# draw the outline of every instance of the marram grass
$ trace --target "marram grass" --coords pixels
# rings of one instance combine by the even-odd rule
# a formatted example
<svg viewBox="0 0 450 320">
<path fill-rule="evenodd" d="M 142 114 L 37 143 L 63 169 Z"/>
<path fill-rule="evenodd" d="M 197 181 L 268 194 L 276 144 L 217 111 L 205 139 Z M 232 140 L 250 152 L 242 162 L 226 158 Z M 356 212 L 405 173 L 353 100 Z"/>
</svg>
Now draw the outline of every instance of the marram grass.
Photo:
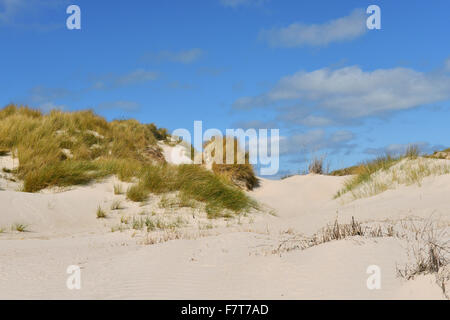
<svg viewBox="0 0 450 320">
<path fill-rule="evenodd" d="M 130 200 L 141 202 L 149 198 L 150 193 L 159 194 L 178 191 L 185 201 L 193 200 L 204 202 L 211 216 L 216 216 L 225 210 L 235 213 L 246 211 L 255 205 L 245 193 L 232 184 L 226 174 L 214 173 L 196 165 L 173 166 L 149 160 L 148 147 L 158 148 L 156 142 L 167 137 L 166 129 L 159 129 L 153 124 L 142 124 L 133 119 L 109 121 L 91 111 L 66 112 L 54 110 L 46 114 L 24 106 L 9 105 L 0 110 L 0 155 L 5 155 L 11 152 L 19 161 L 19 167 L 15 173 L 23 182 L 23 192 L 36 192 L 49 187 L 63 187 L 85 184 L 110 175 L 116 175 L 120 180 L 129 182 L 135 179 L 140 181 L 128 189 L 127 196 Z M 253 176 L 253 169 L 245 167 L 246 176 Z"/>
</svg>

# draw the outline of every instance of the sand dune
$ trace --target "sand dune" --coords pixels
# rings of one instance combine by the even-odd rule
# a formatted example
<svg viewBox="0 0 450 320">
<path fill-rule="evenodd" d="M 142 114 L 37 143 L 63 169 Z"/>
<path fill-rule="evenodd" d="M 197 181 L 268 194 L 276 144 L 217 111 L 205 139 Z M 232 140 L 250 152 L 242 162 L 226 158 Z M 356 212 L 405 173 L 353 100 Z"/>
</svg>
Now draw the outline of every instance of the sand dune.
<svg viewBox="0 0 450 320">
<path fill-rule="evenodd" d="M 271 253 L 285 233 L 312 234 L 337 218 L 341 221 L 350 221 L 352 216 L 361 221 L 390 219 L 394 220 L 412 216 L 427 218 L 431 215 L 449 223 L 448 196 L 450 189 L 450 175 L 425 178 L 421 186 L 402 186 L 375 196 L 348 202 L 332 198 L 346 178 L 314 175 L 292 177 L 281 181 L 262 180 L 261 187 L 248 194 L 273 211 L 252 213 L 247 220 L 233 221 L 231 227 L 215 226 L 211 233 L 196 237 L 178 239 L 151 245 L 142 245 L 142 235 L 132 232 L 111 232 L 111 227 L 123 213 L 111 213 L 111 218 L 104 220 L 96 219 L 94 212 L 99 203 L 108 207 L 115 197 L 112 190 L 115 180 L 110 179 L 103 182 L 60 192 L 45 192 L 30 194 L 8 190 L 0 191 L 0 226 L 7 226 L 16 222 L 29 223 L 30 233 L 19 233 L 7 230 L 0 234 L 0 299 L 6 299 L 81 299 L 360 299 L 443 299 L 444 296 L 433 275 L 422 275 L 408 281 L 396 276 L 396 265 L 406 263 L 408 259 L 404 241 L 394 238 L 370 238 L 356 237 L 327 243 L 304 250 L 296 250 L 275 254 Z M 70 264 L 82 267 L 82 290 L 68 290 L 66 286 L 66 269 Z M 381 269 L 381 290 L 368 290 L 366 283 L 369 276 L 366 272 L 369 265 L 378 265 Z M 124 200 L 124 212 L 137 212 L 143 208 Z M 187 233 L 193 224 L 182 230 Z"/>
</svg>

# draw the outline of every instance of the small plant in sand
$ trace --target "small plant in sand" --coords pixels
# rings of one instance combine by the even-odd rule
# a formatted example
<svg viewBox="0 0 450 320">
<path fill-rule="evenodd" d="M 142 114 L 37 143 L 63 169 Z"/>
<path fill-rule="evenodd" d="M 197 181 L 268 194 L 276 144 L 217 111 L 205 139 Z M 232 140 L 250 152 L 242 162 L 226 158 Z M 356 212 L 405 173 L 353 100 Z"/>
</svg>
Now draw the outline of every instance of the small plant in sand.
<svg viewBox="0 0 450 320">
<path fill-rule="evenodd" d="M 137 184 L 130 187 L 127 192 L 127 198 L 132 201 L 137 202 L 143 202 L 147 200 L 149 195 L 149 191 L 144 187 L 140 184 Z"/>
<path fill-rule="evenodd" d="M 156 230 L 156 225 L 150 217 L 147 217 L 145 220 L 145 225 L 147 228 L 147 232 L 148 232 Z"/>
<path fill-rule="evenodd" d="M 17 223 L 12 226 L 12 229 L 18 232 L 27 232 L 27 230 L 28 226 L 24 224 L 18 223 Z"/>
<path fill-rule="evenodd" d="M 96 213 L 97 219 L 103 219 L 107 217 L 107 215 L 105 211 L 100 207 L 102 206 L 98 206 Z"/>
<path fill-rule="evenodd" d="M 112 202 L 111 206 L 111 210 L 118 210 L 122 209 L 121 205 L 121 201 L 120 200 L 116 200 Z"/>
<path fill-rule="evenodd" d="M 123 190 L 122 185 L 120 184 L 115 184 L 114 187 L 114 194 L 116 195 L 120 195 L 124 193 Z"/>
<path fill-rule="evenodd" d="M 145 223 L 144 219 L 140 217 L 139 218 L 133 217 L 132 224 L 132 228 L 136 230 L 141 230 L 143 227 Z"/>
</svg>

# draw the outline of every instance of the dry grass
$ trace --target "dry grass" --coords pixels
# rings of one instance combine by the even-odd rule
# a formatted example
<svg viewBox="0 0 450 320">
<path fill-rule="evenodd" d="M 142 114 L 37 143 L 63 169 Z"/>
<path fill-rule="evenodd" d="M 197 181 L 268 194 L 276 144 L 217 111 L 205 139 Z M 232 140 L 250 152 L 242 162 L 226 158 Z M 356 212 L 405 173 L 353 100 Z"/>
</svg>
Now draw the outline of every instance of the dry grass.
<svg viewBox="0 0 450 320">
<path fill-rule="evenodd" d="M 348 224 L 339 223 L 338 219 L 335 220 L 333 224 L 329 224 L 310 237 L 297 234 L 291 231 L 285 233 L 289 234 L 293 234 L 293 235 L 282 241 L 277 248 L 272 250 L 272 254 L 279 254 L 283 252 L 287 252 L 298 249 L 303 250 L 329 242 L 337 240 L 341 240 L 355 236 L 376 238 L 381 237 L 392 237 L 397 234 L 392 225 L 381 224 L 373 225 L 365 225 L 355 220 L 352 216 L 352 222 Z"/>
<path fill-rule="evenodd" d="M 401 267 L 397 266 L 397 271 L 398 275 L 406 279 L 413 279 L 415 276 L 423 274 L 435 274 L 438 285 L 442 288 L 443 292 L 447 295 L 446 288 L 446 284 L 450 278 L 449 268 L 450 256 L 450 238 L 446 227 L 442 227 L 438 221 L 433 221 L 431 219 L 420 223 L 409 221 L 403 224 L 403 228 L 406 230 L 405 235 L 407 242 L 407 249 L 410 262 Z"/>
<path fill-rule="evenodd" d="M 324 166 L 323 168 L 324 161 L 324 157 L 319 157 L 321 158 L 315 157 L 314 157 L 310 163 L 308 167 L 308 169 L 309 173 L 318 174 L 324 174 Z"/>
<path fill-rule="evenodd" d="M 436 282 L 442 289 L 447 298 L 449 298 L 447 290 L 450 277 L 450 238 L 448 232 L 450 224 L 446 223 L 431 218 L 425 219 L 411 218 L 394 221 L 386 221 L 361 223 L 357 221 L 352 216 L 352 222 L 347 224 L 339 223 L 337 218 L 334 223 L 328 225 L 320 230 L 312 236 L 304 236 L 296 233 L 292 230 L 287 230 L 284 234 L 284 238 L 277 247 L 272 249 L 271 254 L 278 254 L 295 250 L 303 250 L 329 242 L 337 240 L 341 240 L 355 237 L 370 238 L 393 237 L 399 239 L 405 243 L 409 262 L 402 266 L 397 266 L 397 272 L 398 276 L 408 279 L 412 279 L 418 275 L 428 274 L 432 274 L 436 276 Z"/>
</svg>

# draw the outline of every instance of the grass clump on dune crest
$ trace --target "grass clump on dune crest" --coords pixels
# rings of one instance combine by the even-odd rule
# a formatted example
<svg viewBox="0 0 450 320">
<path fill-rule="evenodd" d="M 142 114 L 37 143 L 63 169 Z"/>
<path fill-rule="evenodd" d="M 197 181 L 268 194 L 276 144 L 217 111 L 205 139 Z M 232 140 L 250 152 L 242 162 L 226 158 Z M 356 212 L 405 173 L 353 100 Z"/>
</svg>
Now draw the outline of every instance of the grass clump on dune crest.
<svg viewBox="0 0 450 320">
<path fill-rule="evenodd" d="M 127 197 L 131 200 L 140 202 L 145 201 L 150 193 L 160 194 L 170 192 L 179 191 L 181 199 L 192 199 L 206 204 L 207 212 L 221 212 L 228 210 L 234 213 L 240 213 L 248 210 L 256 205 L 250 198 L 224 178 L 216 175 L 204 168 L 198 165 L 182 165 L 178 166 L 166 165 L 148 166 L 144 168 L 138 184 L 132 186 L 127 193 Z M 220 214 L 210 214 L 210 216 L 217 216 Z"/>
<path fill-rule="evenodd" d="M 255 205 L 242 191 L 235 187 L 232 179 L 225 174 L 215 174 L 199 165 L 187 165 L 175 166 L 167 164 L 157 144 L 158 139 L 166 139 L 168 135 L 166 129 L 159 129 L 153 124 L 142 124 L 134 119 L 109 121 L 90 111 L 65 112 L 54 110 L 46 114 L 24 106 L 10 105 L 0 110 L 0 150 L 13 153 L 19 160 L 19 167 L 15 173 L 23 182 L 23 191 L 34 192 L 50 187 L 63 187 L 84 184 L 113 174 L 123 181 L 131 182 L 137 179 L 139 182 L 131 186 L 127 191 L 127 198 L 133 201 L 142 202 L 146 200 L 150 193 L 159 194 L 176 191 L 187 205 L 194 200 L 205 203 L 206 207 L 217 213 L 226 210 L 236 213 L 245 211 Z M 247 181 L 253 186 L 255 178 L 253 168 L 246 163 L 237 172 L 248 171 Z M 115 193 L 120 194 L 119 188 L 115 188 Z M 100 209 L 97 213 L 102 216 Z"/>
<path fill-rule="evenodd" d="M 209 150 L 212 163 L 212 171 L 217 175 L 223 176 L 226 179 L 235 185 L 243 189 L 252 190 L 259 185 L 259 181 L 254 172 L 253 166 L 250 163 L 249 153 L 241 149 L 237 140 L 235 137 L 214 137 L 205 143 L 205 150 Z M 220 154 L 215 155 L 219 149 L 222 153 L 222 161 L 216 161 L 220 159 Z M 227 156 L 231 158 L 233 154 L 233 161 L 227 160 Z"/>
<path fill-rule="evenodd" d="M 354 199 L 375 195 L 385 191 L 393 186 L 401 184 L 407 185 L 416 184 L 420 186 L 422 181 L 425 177 L 432 176 L 442 175 L 450 173 L 450 165 L 442 160 L 431 159 L 424 157 L 420 157 L 419 151 L 416 146 L 409 146 L 404 155 L 395 157 L 388 155 L 376 158 L 376 159 L 365 163 L 353 168 L 351 174 L 354 174 L 344 183 L 344 187 L 334 196 L 337 198 L 345 194 L 350 192 Z"/>
<path fill-rule="evenodd" d="M 116 173 L 120 179 L 126 180 L 138 175 L 143 165 L 152 160 L 147 150 L 151 145 L 157 150 L 155 132 L 162 136 L 165 130 L 158 129 L 153 125 L 142 124 L 135 120 L 117 120 L 109 122 L 90 111 L 65 112 L 54 110 L 44 115 L 40 111 L 22 106 L 10 105 L 0 110 L 0 150 L 12 151 L 19 161 L 18 177 L 24 181 L 24 191 L 35 192 L 47 187 L 56 186 L 66 186 L 86 183 L 97 178 Z"/>
</svg>

